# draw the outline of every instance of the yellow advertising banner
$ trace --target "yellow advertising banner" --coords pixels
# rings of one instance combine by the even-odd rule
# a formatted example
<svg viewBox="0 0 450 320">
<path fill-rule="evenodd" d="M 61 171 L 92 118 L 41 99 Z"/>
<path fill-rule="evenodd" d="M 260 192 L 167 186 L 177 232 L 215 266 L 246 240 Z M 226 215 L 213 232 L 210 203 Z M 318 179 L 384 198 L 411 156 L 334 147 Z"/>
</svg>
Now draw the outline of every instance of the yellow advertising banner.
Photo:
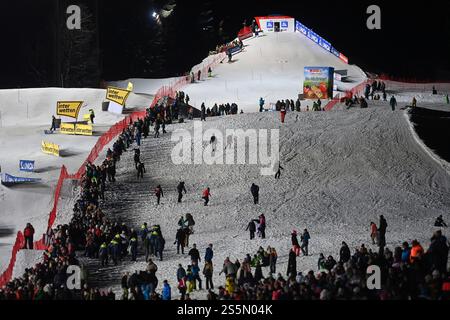
<svg viewBox="0 0 450 320">
<path fill-rule="evenodd" d="M 70 123 L 61 123 L 60 128 L 60 132 L 63 134 L 67 134 L 71 135 L 75 134 L 75 125 Z"/>
<path fill-rule="evenodd" d="M 127 99 L 130 93 L 130 91 L 123 89 L 113 87 L 109 87 L 107 88 L 106 99 L 115 102 L 120 105 L 124 106 Z"/>
<path fill-rule="evenodd" d="M 75 134 L 77 135 L 81 135 L 92 136 L 93 134 L 93 129 L 92 125 L 76 124 L 75 127 Z"/>
<path fill-rule="evenodd" d="M 63 134 L 74 135 L 79 135 L 92 136 L 93 134 L 93 129 L 92 125 L 78 124 L 66 123 L 62 123 L 60 128 L 60 132 Z"/>
<path fill-rule="evenodd" d="M 41 145 L 41 149 L 44 153 L 53 155 L 58 156 L 59 156 L 60 149 L 59 145 L 49 142 L 42 141 Z"/>
<path fill-rule="evenodd" d="M 84 114 L 83 117 L 83 121 L 85 121 L 90 122 L 91 118 L 90 120 L 90 114 Z"/>
<path fill-rule="evenodd" d="M 77 118 L 81 107 L 83 103 L 83 101 L 58 101 L 57 104 L 57 109 L 56 113 L 60 116 L 64 116 L 73 118 Z"/>
</svg>

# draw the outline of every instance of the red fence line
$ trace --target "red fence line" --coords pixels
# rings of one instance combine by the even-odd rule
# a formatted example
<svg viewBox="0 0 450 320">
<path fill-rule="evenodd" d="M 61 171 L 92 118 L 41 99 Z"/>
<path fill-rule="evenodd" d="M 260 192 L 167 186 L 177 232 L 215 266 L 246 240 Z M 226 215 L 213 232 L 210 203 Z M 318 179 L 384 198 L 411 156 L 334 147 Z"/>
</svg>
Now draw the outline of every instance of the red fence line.
<svg viewBox="0 0 450 320">
<path fill-rule="evenodd" d="M 99 138 L 86 159 L 75 174 L 70 175 L 64 165 L 62 166 L 59 178 L 55 190 L 53 207 L 49 214 L 47 229 L 52 228 L 57 216 L 57 209 L 62 187 L 65 180 L 79 180 L 84 175 L 87 162 L 93 163 L 98 157 L 101 152 L 104 148 L 108 144 L 125 129 L 128 127 L 129 123 L 145 116 L 146 111 L 137 111 L 113 125 L 112 127 Z M 19 231 L 12 251 L 10 261 L 6 270 L 0 275 L 0 288 L 7 284 L 11 280 L 16 260 L 17 254 L 24 246 L 25 242 L 23 234 Z M 186 77 L 181 77 L 171 85 L 161 87 L 157 92 L 150 106 L 154 107 L 160 99 L 167 96 L 174 99 L 177 91 L 190 82 L 190 75 Z M 195 70 L 200 70 L 202 78 L 204 78 L 209 68 L 218 65 L 224 58 L 226 54 L 218 54 L 212 61 L 202 68 Z M 39 240 L 34 242 L 34 250 L 46 250 L 48 247 L 45 240 L 45 235 Z M 195 72 L 193 73 L 197 76 Z"/>
<path fill-rule="evenodd" d="M 350 90 L 346 91 L 346 97 L 352 97 L 357 94 L 358 94 L 364 90 L 366 85 L 367 84 L 369 80 L 365 80 L 364 82 L 354 87 Z M 341 101 L 341 98 L 338 94 L 334 99 L 327 103 L 328 104 L 324 107 L 325 111 L 330 111 L 335 105 Z"/>
</svg>

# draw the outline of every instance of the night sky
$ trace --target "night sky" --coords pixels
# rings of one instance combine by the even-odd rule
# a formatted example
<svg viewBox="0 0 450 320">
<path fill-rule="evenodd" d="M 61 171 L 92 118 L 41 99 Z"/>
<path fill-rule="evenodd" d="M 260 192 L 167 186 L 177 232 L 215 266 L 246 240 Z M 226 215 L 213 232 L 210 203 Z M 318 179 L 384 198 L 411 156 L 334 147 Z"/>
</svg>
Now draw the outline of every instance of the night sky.
<svg viewBox="0 0 450 320">
<path fill-rule="evenodd" d="M 105 80 L 115 80 L 133 77 L 165 77 L 182 74 L 204 58 L 217 44 L 235 37 L 245 19 L 249 25 L 254 16 L 272 14 L 291 15 L 333 44 L 335 48 L 349 57 L 350 63 L 360 65 L 365 71 L 426 80 L 450 80 L 450 36 L 449 1 L 430 1 L 420 5 L 412 1 L 304 1 L 270 0 L 225 1 L 177 0 L 174 12 L 159 26 L 151 17 L 152 11 L 163 6 L 168 0 L 97 1 L 97 7 L 94 0 L 84 0 L 95 15 L 98 56 L 94 56 L 99 73 L 90 79 L 95 83 Z M 0 52 L 0 88 L 59 85 L 55 75 L 56 66 L 55 41 L 58 37 L 55 6 L 55 0 L 14 0 L 0 3 L 0 28 L 2 36 L 2 44 Z M 366 8 L 372 4 L 380 5 L 382 13 L 382 30 L 368 30 L 366 26 Z M 64 8 L 65 3 L 75 4 L 83 0 L 59 1 Z M 94 48 L 83 54 L 93 59 Z M 81 82 L 73 82 L 73 86 L 82 86 Z M 92 69 L 89 75 L 80 75 L 85 79 L 92 75 Z M 219 34 L 219 25 L 222 21 L 223 29 Z M 64 19 L 64 11 L 60 14 Z"/>
</svg>

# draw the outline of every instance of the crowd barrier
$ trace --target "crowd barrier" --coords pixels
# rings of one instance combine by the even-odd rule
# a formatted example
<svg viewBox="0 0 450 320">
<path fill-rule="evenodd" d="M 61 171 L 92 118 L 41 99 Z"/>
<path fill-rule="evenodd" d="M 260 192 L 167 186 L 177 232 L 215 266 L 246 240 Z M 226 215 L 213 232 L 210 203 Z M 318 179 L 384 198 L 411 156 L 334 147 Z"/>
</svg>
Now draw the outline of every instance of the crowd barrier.
<svg viewBox="0 0 450 320">
<path fill-rule="evenodd" d="M 355 95 L 361 95 L 361 94 L 365 89 L 366 85 L 369 81 L 368 79 L 360 84 L 345 92 L 345 97 L 352 97 Z M 336 104 L 340 102 L 343 97 L 341 97 L 339 93 L 324 107 L 325 111 L 330 111 Z"/>
<path fill-rule="evenodd" d="M 65 166 L 62 166 L 57 184 L 55 189 L 54 198 L 54 203 L 52 209 L 49 214 L 47 229 L 52 228 L 57 217 L 57 210 L 62 187 L 65 180 L 79 180 L 84 175 L 87 163 L 93 163 L 98 157 L 102 150 L 130 124 L 139 118 L 145 117 L 146 110 L 134 112 L 122 120 L 115 124 L 105 133 L 99 138 L 86 159 L 75 174 L 69 174 Z M 164 86 L 159 89 L 155 95 L 150 107 L 154 107 L 161 98 L 168 97 L 175 98 L 177 92 L 183 87 L 191 82 L 190 73 L 189 76 L 179 77 L 175 82 L 168 86 Z M 0 276 L 0 288 L 7 284 L 11 280 L 15 264 L 18 251 L 24 247 L 25 240 L 23 234 L 19 231 L 16 237 L 16 240 L 12 250 L 10 261 L 7 268 Z M 207 76 L 209 68 L 213 68 L 223 61 L 227 54 L 216 54 L 209 62 L 197 66 L 192 69 L 197 79 L 197 74 L 200 69 L 202 80 Z M 46 250 L 48 247 L 46 243 L 45 235 L 39 240 L 34 242 L 34 250 Z"/>
</svg>

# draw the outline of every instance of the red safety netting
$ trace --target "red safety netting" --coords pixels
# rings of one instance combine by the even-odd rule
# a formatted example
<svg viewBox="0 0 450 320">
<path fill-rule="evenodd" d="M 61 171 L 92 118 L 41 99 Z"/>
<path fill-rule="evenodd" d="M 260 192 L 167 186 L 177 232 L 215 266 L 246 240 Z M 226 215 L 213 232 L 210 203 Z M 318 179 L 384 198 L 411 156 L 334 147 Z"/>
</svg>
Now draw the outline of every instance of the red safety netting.
<svg viewBox="0 0 450 320">
<path fill-rule="evenodd" d="M 339 94 L 324 107 L 325 111 L 330 111 L 337 103 L 341 102 L 342 97 L 343 98 L 351 98 L 355 95 L 359 95 L 365 88 L 367 83 L 368 83 L 368 80 L 364 81 L 364 82 L 345 92 L 345 96 L 341 97 Z"/>
<path fill-rule="evenodd" d="M 15 243 L 13 247 L 12 252 L 11 258 L 9 264 L 7 268 L 0 277 L 0 287 L 1 287 L 7 283 L 11 278 L 13 273 L 14 266 L 16 261 L 16 258 L 18 251 L 22 249 L 25 243 L 23 234 L 19 231 L 17 234 Z"/>
<path fill-rule="evenodd" d="M 87 162 L 93 163 L 105 147 L 116 137 L 133 122 L 139 118 L 145 117 L 146 110 L 132 113 L 128 116 L 114 125 L 98 139 L 87 158 L 75 174 L 69 174 L 65 166 L 62 166 L 57 184 L 55 190 L 53 207 L 49 214 L 47 230 L 52 227 L 57 217 L 57 209 L 63 184 L 65 179 L 78 180 L 84 175 Z M 154 107 L 161 98 L 168 97 L 175 98 L 176 92 L 187 84 L 191 82 L 191 75 L 178 78 L 175 82 L 168 86 L 164 86 L 159 89 L 155 95 L 150 107 Z M 15 243 L 12 250 L 10 261 L 7 268 L 0 277 L 0 288 L 7 284 L 11 280 L 15 264 L 18 251 L 22 249 L 25 241 L 22 232 L 18 232 Z M 192 69 L 197 80 L 198 71 L 200 70 L 202 80 L 208 75 L 208 69 L 218 65 L 226 56 L 224 53 L 216 55 L 206 63 L 197 66 Z M 48 248 L 44 236 L 39 240 L 34 242 L 34 250 L 45 250 Z"/>
</svg>

